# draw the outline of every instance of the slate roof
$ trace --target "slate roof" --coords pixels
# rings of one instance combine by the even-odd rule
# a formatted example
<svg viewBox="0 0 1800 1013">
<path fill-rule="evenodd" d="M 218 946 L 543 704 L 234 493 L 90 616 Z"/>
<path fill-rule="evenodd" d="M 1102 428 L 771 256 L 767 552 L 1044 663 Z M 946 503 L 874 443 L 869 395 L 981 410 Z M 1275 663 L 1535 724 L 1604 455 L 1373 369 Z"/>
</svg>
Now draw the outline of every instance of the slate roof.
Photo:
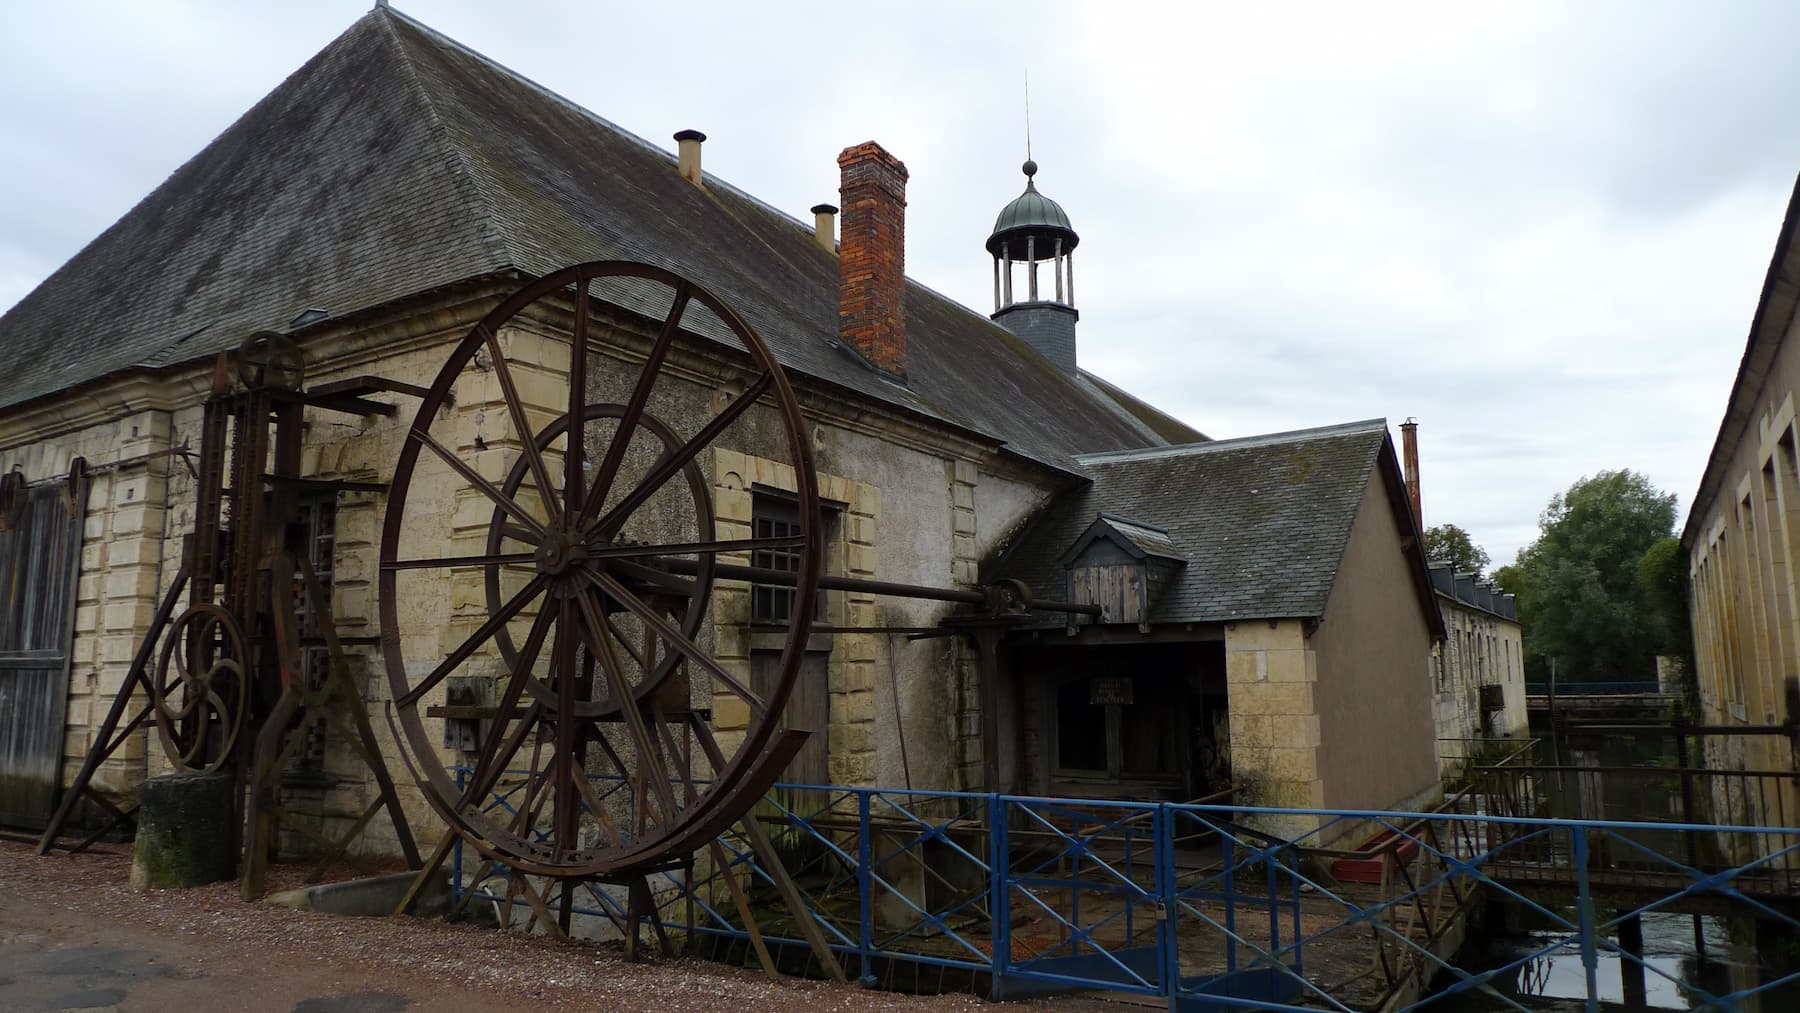
<svg viewBox="0 0 1800 1013">
<path fill-rule="evenodd" d="M 1093 481 L 1061 495 L 989 568 L 988 578 L 1011 577 L 1027 581 L 1036 597 L 1063 599 L 1067 595 L 1061 557 L 1101 514 L 1117 514 L 1165 530 L 1186 562 L 1151 607 L 1151 623 L 1322 617 L 1364 493 L 1384 457 L 1394 458 L 1385 420 L 1377 419 L 1324 428 L 1138 451 L 1081 456 L 1078 460 Z M 1438 626 L 1421 555 L 1415 562 L 1419 595 Z"/>
<path fill-rule="evenodd" d="M 1484 580 L 1478 584 L 1474 575 L 1456 572 L 1450 562 L 1429 562 L 1429 574 L 1435 591 L 1440 598 L 1470 608 L 1486 612 L 1498 618 L 1518 623 L 1515 595 L 1499 592 L 1491 580 Z"/>
<path fill-rule="evenodd" d="M 811 228 L 708 175 L 704 191 L 680 178 L 672 155 L 395 11 L 378 6 L 302 67 L 0 319 L 0 360 L 10 364 L 0 409 L 121 371 L 204 359 L 260 329 L 281 330 L 304 307 L 324 307 L 336 318 L 470 279 L 517 271 L 536 276 L 581 261 L 615 258 L 655 263 L 695 279 L 737 309 L 795 372 L 994 438 L 1024 457 L 1072 471 L 1074 454 L 1154 445 L 1186 427 L 1134 400 L 1122 404 L 1103 387 L 1066 375 L 997 324 L 915 283 L 908 287 L 909 386 L 884 381 L 837 341 L 838 264 L 812 240 Z"/>
</svg>

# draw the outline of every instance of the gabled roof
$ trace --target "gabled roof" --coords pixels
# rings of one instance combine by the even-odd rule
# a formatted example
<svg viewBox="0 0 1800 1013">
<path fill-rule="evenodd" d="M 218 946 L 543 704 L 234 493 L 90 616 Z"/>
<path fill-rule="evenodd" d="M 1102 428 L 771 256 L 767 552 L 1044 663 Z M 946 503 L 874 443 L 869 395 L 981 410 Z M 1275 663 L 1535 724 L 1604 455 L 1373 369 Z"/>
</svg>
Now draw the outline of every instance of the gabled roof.
<svg viewBox="0 0 1800 1013">
<path fill-rule="evenodd" d="M 1693 499 L 1681 538 L 1683 548 L 1691 552 L 1723 482 L 1732 457 L 1758 410 L 1758 396 L 1800 304 L 1800 256 L 1793 255 L 1800 246 L 1800 178 L 1797 178 L 1775 245 L 1736 377 L 1702 479 Z"/>
<path fill-rule="evenodd" d="M 660 264 L 714 291 L 751 322 L 790 370 L 998 440 L 1027 458 L 1072 471 L 1074 454 L 1151 445 L 1182 424 L 1070 377 L 993 322 L 915 283 L 908 287 L 909 385 L 889 384 L 838 343 L 838 263 L 812 240 L 811 228 L 708 175 L 704 191 L 681 178 L 670 154 L 399 13 L 379 6 L 331 43 L 0 319 L 0 355 L 12 371 L 0 394 L 3 408 L 115 373 L 203 359 L 261 329 L 283 330 L 301 308 L 320 306 L 337 318 L 470 279 L 513 273 L 535 276 L 581 261 L 618 258 Z"/>
<path fill-rule="evenodd" d="M 1181 564 L 1186 562 L 1181 549 L 1165 529 L 1111 514 L 1101 514 L 1064 552 L 1058 561 L 1066 567 L 1096 541 L 1105 540 L 1116 546 L 1128 556 L 1140 560 L 1145 560 L 1153 557 Z"/>
<path fill-rule="evenodd" d="M 1099 517 L 1114 513 L 1163 530 L 1186 561 L 1151 608 L 1151 623 L 1212 622 L 1283 618 L 1316 619 L 1323 615 L 1365 491 L 1372 480 L 1386 482 L 1399 507 L 1395 517 L 1413 534 L 1409 547 L 1416 594 L 1436 636 L 1442 628 L 1403 492 L 1395 493 L 1399 473 L 1384 419 L 1330 427 L 1181 446 L 1082 456 L 1078 459 L 1093 481 L 1063 494 L 989 568 L 990 576 L 1023 579 L 1037 597 L 1060 599 L 1066 595 L 1062 558 L 1066 549 Z"/>
</svg>

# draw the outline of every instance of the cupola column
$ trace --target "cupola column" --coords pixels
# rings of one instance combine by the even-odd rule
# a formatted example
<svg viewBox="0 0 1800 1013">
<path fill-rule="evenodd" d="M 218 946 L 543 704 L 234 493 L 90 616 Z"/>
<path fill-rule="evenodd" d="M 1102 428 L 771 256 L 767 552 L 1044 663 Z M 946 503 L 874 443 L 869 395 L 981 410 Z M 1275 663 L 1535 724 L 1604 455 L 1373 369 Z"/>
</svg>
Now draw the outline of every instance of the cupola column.
<svg viewBox="0 0 1800 1013">
<path fill-rule="evenodd" d="M 1063 272 L 1064 266 L 1063 241 L 1061 237 L 1057 237 L 1054 242 L 1054 263 L 1053 268 L 1055 276 L 1055 289 L 1056 301 L 1060 303 L 1064 301 L 1064 279 Z"/>
<path fill-rule="evenodd" d="M 1036 236 L 1027 236 L 1028 299 L 1034 302 L 1038 300 L 1038 261 L 1035 248 Z"/>
</svg>

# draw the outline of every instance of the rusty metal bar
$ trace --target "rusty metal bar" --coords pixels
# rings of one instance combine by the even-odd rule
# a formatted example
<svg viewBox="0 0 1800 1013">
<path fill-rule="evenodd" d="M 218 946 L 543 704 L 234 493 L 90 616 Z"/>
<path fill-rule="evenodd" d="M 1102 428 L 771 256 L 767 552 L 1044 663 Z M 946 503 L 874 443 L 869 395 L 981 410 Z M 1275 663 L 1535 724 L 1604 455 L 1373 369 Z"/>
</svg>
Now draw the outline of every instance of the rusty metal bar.
<svg viewBox="0 0 1800 1013">
<path fill-rule="evenodd" d="M 987 606 L 992 598 L 986 591 L 936 587 L 851 577 L 821 576 L 818 583 L 821 589 Z M 794 586 L 797 582 L 793 572 L 736 564 L 718 563 L 713 570 L 717 578 L 780 586 Z M 1101 615 L 1101 605 L 1055 601 L 1034 601 L 1029 604 L 1029 609 L 1095 616 Z M 674 557 L 658 557 L 653 561 L 673 573 L 691 575 L 699 569 L 699 561 Z"/>
</svg>

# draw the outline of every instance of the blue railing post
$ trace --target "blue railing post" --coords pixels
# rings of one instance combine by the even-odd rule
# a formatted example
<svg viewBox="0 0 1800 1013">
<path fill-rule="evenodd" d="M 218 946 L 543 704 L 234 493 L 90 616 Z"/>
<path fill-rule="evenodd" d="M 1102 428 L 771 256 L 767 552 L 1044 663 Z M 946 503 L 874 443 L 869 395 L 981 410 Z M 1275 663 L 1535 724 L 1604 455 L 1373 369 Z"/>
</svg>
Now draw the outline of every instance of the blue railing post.
<svg viewBox="0 0 1800 1013">
<path fill-rule="evenodd" d="M 1001 980 L 1009 969 L 1011 948 L 1008 879 L 1010 868 L 1007 835 L 1007 806 L 1004 796 L 997 793 L 989 796 L 989 866 L 991 922 L 991 990 L 997 999 L 1002 992 Z"/>
<path fill-rule="evenodd" d="M 1227 972 L 1237 971 L 1237 942 L 1235 926 L 1236 903 L 1234 867 L 1235 859 L 1232 836 L 1222 827 L 1218 827 L 1223 874 L 1222 880 L 1227 951 Z"/>
<path fill-rule="evenodd" d="M 874 920 L 872 888 L 871 793 L 867 789 L 857 792 L 858 804 L 858 839 L 857 876 L 859 899 L 859 976 L 866 983 L 873 982 Z"/>
<path fill-rule="evenodd" d="M 1598 1011 L 1597 958 L 1595 932 L 1595 916 L 1590 887 L 1588 861 L 1589 848 L 1586 828 L 1577 824 L 1572 827 L 1573 845 L 1573 859 L 1576 871 L 1579 939 L 1580 952 L 1586 978 L 1586 1008 L 1589 1013 Z"/>
<path fill-rule="evenodd" d="M 1160 976 L 1169 1011 L 1177 1011 L 1180 991 L 1180 969 L 1178 943 L 1179 894 L 1174 861 L 1175 813 L 1169 804 L 1161 803 L 1154 818 L 1155 880 L 1159 907 L 1157 934 L 1161 969 Z"/>
</svg>

